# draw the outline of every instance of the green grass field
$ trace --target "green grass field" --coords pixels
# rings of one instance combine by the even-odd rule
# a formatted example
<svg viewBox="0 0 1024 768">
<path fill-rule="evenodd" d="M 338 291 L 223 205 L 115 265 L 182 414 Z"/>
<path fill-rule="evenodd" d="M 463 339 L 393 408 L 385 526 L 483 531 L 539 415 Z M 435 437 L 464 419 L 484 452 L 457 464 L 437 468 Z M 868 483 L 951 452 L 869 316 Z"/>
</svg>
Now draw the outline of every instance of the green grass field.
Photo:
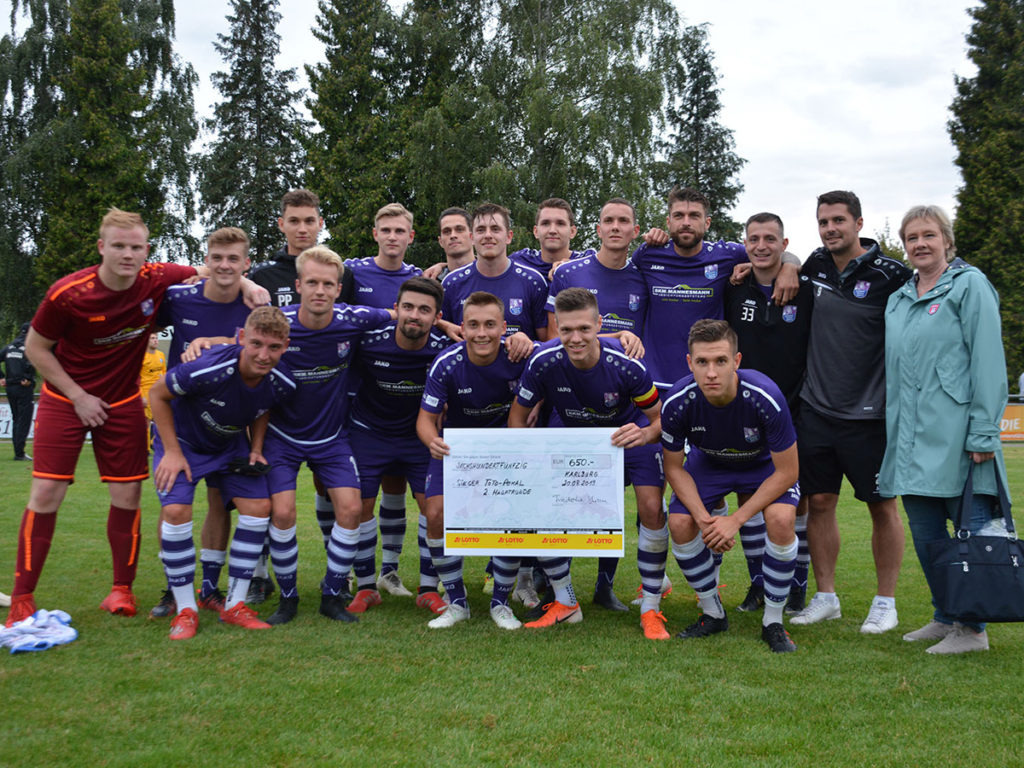
<svg viewBox="0 0 1024 768">
<path fill-rule="evenodd" d="M 541 631 L 503 632 L 492 624 L 481 592 L 484 559 L 467 560 L 466 574 L 473 619 L 446 631 L 431 631 L 411 598 L 390 597 L 354 625 L 332 623 L 316 615 L 324 555 L 311 510 L 300 514 L 300 615 L 292 624 L 261 633 L 223 626 L 204 611 L 199 635 L 192 642 L 170 643 L 167 621 L 148 621 L 144 615 L 163 589 L 155 536 L 157 501 L 150 485 L 144 490 L 144 544 L 138 581 L 140 616 L 130 619 L 109 616 L 97 608 L 109 589 L 110 567 L 105 531 L 107 498 L 87 449 L 60 516 L 51 554 L 36 595 L 39 606 L 70 611 L 81 637 L 67 646 L 39 654 L 0 655 L 1 766 L 305 766 L 641 766 L 1024 766 L 1024 711 L 1020 697 L 1024 625 L 991 625 L 989 653 L 934 658 L 900 636 L 931 618 L 926 588 L 909 541 L 898 591 L 899 629 L 873 638 L 857 632 L 874 591 L 867 511 L 845 491 L 840 510 L 843 542 L 838 574 L 844 617 L 822 625 L 792 628 L 798 653 L 773 656 L 759 640 L 760 617 L 734 612 L 747 587 L 745 564 L 739 550 L 726 556 L 723 593 L 732 626 L 726 635 L 701 641 L 653 643 L 642 638 L 637 611 L 614 615 L 589 605 L 595 561 L 578 560 L 573 571 L 586 618 L 582 624 Z M 5 443 L 0 464 L 0 590 L 10 592 L 18 526 L 28 491 L 31 465 L 12 462 Z M 668 571 L 677 587 L 662 605 L 673 634 L 696 618 L 696 605 L 674 561 Z M 633 540 L 616 578 L 619 596 L 627 600 L 638 584 Z M 415 523 L 411 517 L 400 573 L 408 586 L 416 583 Z M 1024 446 L 1007 448 L 1012 490 L 1024 489 Z M 299 498 L 312 498 L 308 481 Z"/>
</svg>

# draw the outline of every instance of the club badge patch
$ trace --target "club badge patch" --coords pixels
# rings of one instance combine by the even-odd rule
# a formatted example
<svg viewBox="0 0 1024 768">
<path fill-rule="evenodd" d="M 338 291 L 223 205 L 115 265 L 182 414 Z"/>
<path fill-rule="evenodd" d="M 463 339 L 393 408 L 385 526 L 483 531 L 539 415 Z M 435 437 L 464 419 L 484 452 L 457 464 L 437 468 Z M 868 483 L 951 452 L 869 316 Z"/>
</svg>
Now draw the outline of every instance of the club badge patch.
<svg viewBox="0 0 1024 768">
<path fill-rule="evenodd" d="M 140 307 L 143 314 L 148 317 L 152 315 L 154 311 L 154 303 L 151 298 L 147 298 L 141 302 Z"/>
<path fill-rule="evenodd" d="M 936 303 L 929 306 L 928 311 L 928 315 L 934 315 L 939 310 L 940 304 Z"/>
<path fill-rule="evenodd" d="M 628 306 L 631 311 L 638 311 L 640 304 L 640 299 L 639 295 L 633 294 L 629 294 L 628 300 Z"/>
<path fill-rule="evenodd" d="M 856 282 L 853 293 L 856 298 L 861 299 L 867 296 L 870 287 L 870 283 L 864 280 Z"/>
<path fill-rule="evenodd" d="M 510 298 L 508 306 L 511 315 L 517 316 L 523 313 L 523 300 L 520 298 Z"/>
<path fill-rule="evenodd" d="M 718 264 L 709 264 L 705 265 L 704 272 L 706 279 L 711 280 L 715 279 L 718 275 Z"/>
<path fill-rule="evenodd" d="M 343 342 L 339 342 L 337 345 L 337 353 L 339 358 L 344 358 L 350 353 L 351 342 L 347 341 Z"/>
<path fill-rule="evenodd" d="M 760 436 L 760 431 L 758 428 L 744 427 L 744 436 L 745 440 L 749 443 L 755 443 L 759 440 Z"/>
<path fill-rule="evenodd" d="M 793 305 L 787 305 L 783 307 L 782 316 L 783 321 L 787 323 L 793 323 L 797 316 L 797 307 Z"/>
</svg>

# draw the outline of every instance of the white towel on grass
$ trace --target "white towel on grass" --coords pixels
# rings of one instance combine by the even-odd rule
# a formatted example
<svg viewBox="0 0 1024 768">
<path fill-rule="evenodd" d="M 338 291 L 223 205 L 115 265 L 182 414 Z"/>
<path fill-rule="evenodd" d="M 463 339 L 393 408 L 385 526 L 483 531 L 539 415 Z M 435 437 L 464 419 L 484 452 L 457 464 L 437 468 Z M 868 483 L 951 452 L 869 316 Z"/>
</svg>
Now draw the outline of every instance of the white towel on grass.
<svg viewBox="0 0 1024 768">
<path fill-rule="evenodd" d="M 8 647 L 11 653 L 30 652 L 47 650 L 58 645 L 70 643 L 77 638 L 78 632 L 71 625 L 71 616 L 63 610 L 47 610 L 39 609 L 31 616 L 6 628 L 0 628 L 0 647 Z"/>
</svg>

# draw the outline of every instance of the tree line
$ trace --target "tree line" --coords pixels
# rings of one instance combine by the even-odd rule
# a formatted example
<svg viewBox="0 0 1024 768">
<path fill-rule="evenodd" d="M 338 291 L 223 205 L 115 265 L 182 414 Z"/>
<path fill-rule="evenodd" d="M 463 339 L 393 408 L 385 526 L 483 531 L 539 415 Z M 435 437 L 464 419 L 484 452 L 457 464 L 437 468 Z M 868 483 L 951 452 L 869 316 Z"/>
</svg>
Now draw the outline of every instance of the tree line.
<svg viewBox="0 0 1024 768">
<path fill-rule="evenodd" d="M 324 61 L 306 63 L 309 92 L 298 89 L 296 71 L 277 69 L 279 0 L 231 0 L 228 33 L 211 40 L 225 65 L 212 79 L 220 95 L 211 117 L 200 122 L 194 106 L 195 70 L 174 52 L 174 3 L 167 0 L 12 0 L 10 32 L 0 40 L 0 189 L 0 330 L 6 333 L 31 315 L 45 286 L 61 275 L 95 262 L 96 221 L 111 204 L 145 213 L 160 257 L 198 260 L 201 249 L 193 233 L 236 224 L 251 234 L 254 260 L 268 258 L 278 245 L 277 204 L 285 188 L 303 185 L 320 195 L 331 246 L 345 257 L 373 255 L 368 230 L 377 207 L 398 200 L 416 213 L 418 238 L 408 256 L 419 264 L 435 260 L 436 214 L 445 207 L 495 199 L 510 208 L 518 225 L 516 246 L 525 244 L 537 201 L 555 195 L 572 201 L 585 232 L 605 198 L 621 195 L 635 202 L 642 223 L 660 219 L 665 192 L 674 184 L 694 185 L 710 196 L 715 236 L 739 238 L 741 226 L 727 216 L 742 189 L 733 134 L 720 120 L 719 88 L 706 27 L 686 25 L 671 0 L 410 0 L 398 11 L 386 0 L 320 0 L 313 34 L 325 47 Z M 1024 369 L 1024 281 L 1020 280 L 1024 218 L 1024 0 L 985 0 L 968 11 L 975 20 L 966 41 L 978 74 L 957 80 L 949 127 L 963 178 L 955 223 L 959 255 L 983 269 L 1000 292 L 1009 370 Z"/>
</svg>

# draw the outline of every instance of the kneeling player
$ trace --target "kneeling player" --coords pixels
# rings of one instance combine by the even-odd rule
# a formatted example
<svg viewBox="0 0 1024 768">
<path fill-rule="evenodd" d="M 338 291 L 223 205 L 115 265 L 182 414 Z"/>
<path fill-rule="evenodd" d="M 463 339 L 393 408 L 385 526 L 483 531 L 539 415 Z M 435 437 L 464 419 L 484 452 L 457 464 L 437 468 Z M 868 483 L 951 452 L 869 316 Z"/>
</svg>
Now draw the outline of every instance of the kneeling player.
<svg viewBox="0 0 1024 768">
<path fill-rule="evenodd" d="M 269 521 L 270 502 L 264 475 L 232 474 L 231 463 L 253 464 L 244 431 L 257 416 L 294 395 L 296 387 L 287 369 L 275 369 L 288 345 L 289 324 L 279 309 L 264 306 L 252 311 L 239 335 L 240 345 L 217 346 L 195 361 L 177 366 L 150 389 L 150 401 L 157 432 L 154 448 L 154 479 L 162 506 L 161 555 L 178 612 L 169 632 L 173 641 L 194 637 L 198 623 L 196 596 L 193 590 L 196 556 L 192 530 L 192 505 L 196 483 L 203 478 L 234 503 L 240 514 L 230 553 L 230 587 L 221 621 L 252 629 L 269 629 L 244 602 Z"/>
<path fill-rule="evenodd" d="M 765 601 L 762 636 L 773 652 L 788 652 L 796 649 L 781 623 L 796 563 L 797 545 L 793 522 L 799 498 L 796 438 L 788 407 L 776 384 L 755 370 L 737 370 L 740 362 L 736 335 L 724 320 L 698 320 L 690 329 L 687 360 L 693 374 L 676 383 L 666 397 L 662 412 L 662 442 L 664 449 L 665 473 L 674 493 L 668 510 L 673 554 L 699 600 L 702 612 L 698 620 L 676 636 L 682 639 L 702 637 L 728 630 L 728 620 L 718 595 L 718 572 L 711 553 L 729 550 L 741 525 L 763 509 L 767 533 L 763 563 Z M 732 515 L 713 517 L 707 508 L 730 492 L 736 492 L 741 505 Z M 684 446 L 688 440 L 690 448 L 684 468 Z"/>
<path fill-rule="evenodd" d="M 515 389 L 526 362 L 510 362 L 501 338 L 507 329 L 502 301 L 487 292 L 472 292 L 463 305 L 462 333 L 465 341 L 438 355 L 428 375 L 416 426 L 419 439 L 430 449 L 431 459 L 426 482 L 427 543 L 437 572 L 444 584 L 449 604 L 442 614 L 428 623 L 431 628 L 446 628 L 470 617 L 462 573 L 463 557 L 444 554 L 443 460 L 450 452 L 438 429 L 438 419 L 443 412 L 445 426 L 465 428 L 501 427 L 505 425 Z M 494 583 L 490 614 L 495 623 L 503 629 L 516 630 L 522 625 L 507 603 L 519 566 L 518 558 L 494 557 Z"/>
</svg>

